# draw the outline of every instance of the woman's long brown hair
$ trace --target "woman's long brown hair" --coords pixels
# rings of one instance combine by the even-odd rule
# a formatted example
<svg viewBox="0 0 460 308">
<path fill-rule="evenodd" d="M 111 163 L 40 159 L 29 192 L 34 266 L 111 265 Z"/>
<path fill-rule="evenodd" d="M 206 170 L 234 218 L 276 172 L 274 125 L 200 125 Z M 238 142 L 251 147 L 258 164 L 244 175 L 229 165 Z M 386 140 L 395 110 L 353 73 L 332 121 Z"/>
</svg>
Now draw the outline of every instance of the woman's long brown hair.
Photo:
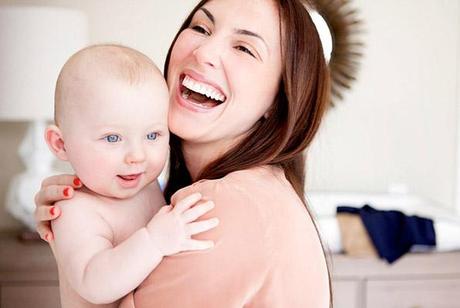
<svg viewBox="0 0 460 308">
<path fill-rule="evenodd" d="M 305 6 L 310 7 L 306 1 L 296 0 L 273 0 L 278 7 L 280 19 L 281 51 L 283 63 L 282 76 L 277 95 L 267 117 L 259 120 L 252 128 L 244 139 L 216 160 L 209 163 L 201 172 L 196 180 L 221 178 L 232 172 L 265 165 L 279 166 L 283 169 L 286 177 L 293 187 L 299 197 L 308 209 L 304 196 L 305 168 L 305 159 L 303 152 L 311 143 L 319 127 L 328 104 L 330 91 L 329 72 L 326 64 L 320 39 L 315 27 Z M 171 149 L 170 155 L 169 178 L 165 191 L 165 198 L 169 202 L 172 195 L 179 189 L 192 184 L 192 179 L 186 167 L 182 151 L 180 138 L 171 133 L 170 145 Z M 196 11 L 210 0 L 202 0 L 192 11 L 183 23 L 168 52 L 164 69 L 166 79 L 172 49 L 180 33 L 188 27 Z"/>
</svg>

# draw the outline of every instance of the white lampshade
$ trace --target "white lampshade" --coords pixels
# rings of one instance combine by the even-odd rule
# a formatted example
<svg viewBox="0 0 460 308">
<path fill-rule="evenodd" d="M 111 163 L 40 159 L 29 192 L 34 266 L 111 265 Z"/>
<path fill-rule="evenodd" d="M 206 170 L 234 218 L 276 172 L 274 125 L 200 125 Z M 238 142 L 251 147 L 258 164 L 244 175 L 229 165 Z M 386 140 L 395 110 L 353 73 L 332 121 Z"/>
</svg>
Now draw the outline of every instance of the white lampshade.
<svg viewBox="0 0 460 308">
<path fill-rule="evenodd" d="M 86 45 L 88 41 L 88 25 L 86 15 L 79 11 L 55 7 L 19 6 L 0 6 L 0 120 L 26 121 L 31 120 L 43 120 L 52 119 L 53 113 L 54 87 L 60 69 L 65 62 L 72 54 Z"/>
</svg>

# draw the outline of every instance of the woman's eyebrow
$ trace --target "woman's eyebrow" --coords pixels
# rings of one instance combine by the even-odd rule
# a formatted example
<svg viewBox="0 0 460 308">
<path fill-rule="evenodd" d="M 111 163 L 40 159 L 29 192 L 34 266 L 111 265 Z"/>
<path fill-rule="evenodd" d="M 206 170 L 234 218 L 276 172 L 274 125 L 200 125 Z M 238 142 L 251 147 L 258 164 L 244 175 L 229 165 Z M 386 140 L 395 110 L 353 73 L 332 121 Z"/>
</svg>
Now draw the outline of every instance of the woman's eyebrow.
<svg viewBox="0 0 460 308">
<path fill-rule="evenodd" d="M 248 30 L 242 29 L 235 29 L 235 33 L 242 35 L 245 35 L 255 37 L 261 40 L 265 45 L 268 50 L 268 46 L 263 38 L 263 37 L 256 33 Z"/>
<path fill-rule="evenodd" d="M 235 29 L 235 33 L 237 34 L 250 36 L 255 37 L 261 40 L 265 46 L 267 50 L 269 50 L 268 46 L 263 37 L 256 33 L 248 30 L 242 29 Z M 198 10 L 201 10 L 208 18 L 214 25 L 215 23 L 215 19 L 211 12 L 205 8 L 203 7 L 202 7 Z"/>
<path fill-rule="evenodd" d="M 206 8 L 202 7 L 199 10 L 203 11 L 205 14 L 210 20 L 214 25 L 215 21 L 214 17 Z"/>
</svg>

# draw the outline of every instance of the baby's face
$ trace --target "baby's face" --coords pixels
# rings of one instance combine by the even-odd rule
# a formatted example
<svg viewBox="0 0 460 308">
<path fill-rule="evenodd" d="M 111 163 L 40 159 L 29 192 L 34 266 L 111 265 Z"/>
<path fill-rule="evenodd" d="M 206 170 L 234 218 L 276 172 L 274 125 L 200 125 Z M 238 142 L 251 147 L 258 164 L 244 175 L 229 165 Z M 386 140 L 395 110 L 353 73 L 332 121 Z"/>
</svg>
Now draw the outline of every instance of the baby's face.
<svg viewBox="0 0 460 308">
<path fill-rule="evenodd" d="M 167 158 L 169 139 L 169 134 L 167 124 L 168 100 L 168 91 L 165 82 L 150 80 L 131 85 L 125 81 L 105 78 L 101 78 L 95 82 L 79 83 L 69 94 L 70 103 L 66 104 L 66 109 L 61 125 L 66 153 L 76 173 L 87 187 L 97 193 L 108 197 L 125 198 L 133 196 L 148 184 L 155 180 L 162 170 Z"/>
</svg>

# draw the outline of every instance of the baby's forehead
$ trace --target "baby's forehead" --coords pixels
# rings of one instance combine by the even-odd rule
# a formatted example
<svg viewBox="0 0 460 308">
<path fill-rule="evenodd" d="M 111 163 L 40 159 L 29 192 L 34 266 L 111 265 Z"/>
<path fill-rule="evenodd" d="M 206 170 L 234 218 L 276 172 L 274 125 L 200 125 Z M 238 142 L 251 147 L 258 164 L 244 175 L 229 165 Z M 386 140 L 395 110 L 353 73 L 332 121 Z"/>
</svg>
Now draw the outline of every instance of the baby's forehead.
<svg viewBox="0 0 460 308">
<path fill-rule="evenodd" d="M 88 127 L 97 127 L 100 129 L 111 127 L 115 130 L 137 132 L 146 130 L 154 127 L 163 126 L 167 127 L 169 98 L 168 92 L 156 86 L 159 82 L 155 81 L 132 84 L 125 82 L 127 81 L 111 78 L 109 78 L 93 83 L 88 82 L 88 87 L 84 87 L 74 92 L 74 96 L 69 98 L 62 109 L 62 119 L 61 124 L 66 125 L 72 125 L 72 123 L 84 123 Z"/>
<path fill-rule="evenodd" d="M 168 91 L 166 83 L 162 74 L 150 58 L 138 51 L 127 47 L 116 45 L 96 45 L 84 49 L 78 52 L 71 57 L 64 66 L 60 73 L 56 87 L 55 107 L 56 109 L 56 119 L 67 109 L 69 104 L 75 104 L 77 101 L 80 108 L 83 102 L 77 99 L 75 99 L 92 92 L 102 91 L 101 85 L 105 86 L 107 91 L 116 91 L 118 86 L 121 84 L 133 87 L 150 87 L 157 95 L 161 96 Z"/>
<path fill-rule="evenodd" d="M 164 81 L 161 71 L 156 66 L 147 56 L 133 49 L 121 46 L 106 45 L 91 47 L 84 49 L 73 56 L 68 62 L 62 71 L 70 71 L 68 75 L 73 75 L 82 79 L 93 76 L 100 77 L 111 77 L 117 79 L 124 80 L 129 83 L 134 84 L 145 81 L 156 80 L 158 83 Z"/>
<path fill-rule="evenodd" d="M 87 76 L 84 76 L 74 83 L 73 90 L 69 91 L 67 98 L 64 102 L 79 108 L 89 107 L 93 109 L 114 109 L 122 112 L 128 108 L 134 108 L 139 112 L 143 112 L 152 114 L 155 111 L 161 111 L 168 107 L 169 101 L 169 91 L 163 78 L 143 78 L 135 81 L 135 82 L 108 74 L 91 74 L 87 72 Z"/>
</svg>

